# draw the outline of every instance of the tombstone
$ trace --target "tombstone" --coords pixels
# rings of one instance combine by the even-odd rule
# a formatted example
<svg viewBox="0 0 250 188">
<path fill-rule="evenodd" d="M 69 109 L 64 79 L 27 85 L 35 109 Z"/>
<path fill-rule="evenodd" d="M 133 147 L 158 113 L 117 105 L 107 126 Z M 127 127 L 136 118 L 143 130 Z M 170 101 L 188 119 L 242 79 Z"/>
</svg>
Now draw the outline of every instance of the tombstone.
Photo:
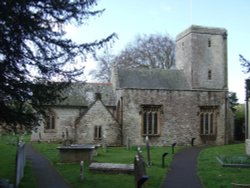
<svg viewBox="0 0 250 188">
<path fill-rule="evenodd" d="M 103 142 L 102 145 L 103 150 L 106 154 L 107 150 L 107 146 L 105 142 Z"/>
<path fill-rule="evenodd" d="M 69 138 L 69 133 L 67 127 L 66 129 L 66 140 L 70 139 Z"/>
<path fill-rule="evenodd" d="M 42 136 L 41 137 L 41 132 L 39 132 L 39 140 L 37 141 L 41 142 Z"/>
<path fill-rule="evenodd" d="M 135 187 L 137 188 L 141 188 L 143 184 L 147 181 L 149 177 L 146 174 L 145 163 L 143 159 L 143 156 L 142 156 L 140 151 L 137 152 L 139 153 L 135 156 L 134 161 L 135 177 Z"/>
<path fill-rule="evenodd" d="M 65 137 L 65 133 L 63 132 L 62 132 L 62 137 L 63 141 Z"/>
<path fill-rule="evenodd" d="M 172 146 L 172 154 L 174 154 L 174 148 L 176 145 L 176 143 L 173 143 Z"/>
<path fill-rule="evenodd" d="M 130 140 L 131 139 L 127 138 L 127 147 L 126 147 L 128 151 L 130 148 Z"/>
<path fill-rule="evenodd" d="M 81 161 L 80 164 L 80 181 L 83 181 L 84 179 L 84 161 Z"/>
<path fill-rule="evenodd" d="M 165 166 L 165 158 L 168 154 L 166 151 L 162 156 L 162 168 L 166 167 Z"/>
<path fill-rule="evenodd" d="M 147 135 L 145 139 L 146 141 L 147 155 L 147 165 L 149 166 L 153 165 L 152 164 L 150 157 L 150 150 L 149 139 Z"/>
</svg>

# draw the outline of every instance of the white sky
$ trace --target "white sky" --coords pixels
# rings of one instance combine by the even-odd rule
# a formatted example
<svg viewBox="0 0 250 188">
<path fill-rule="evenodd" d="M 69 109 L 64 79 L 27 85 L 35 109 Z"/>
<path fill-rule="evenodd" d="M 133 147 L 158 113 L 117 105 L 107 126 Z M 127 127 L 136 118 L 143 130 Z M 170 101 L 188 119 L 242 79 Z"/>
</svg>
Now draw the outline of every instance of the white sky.
<svg viewBox="0 0 250 188">
<path fill-rule="evenodd" d="M 228 33 L 228 75 L 229 91 L 236 92 L 240 102 L 244 103 L 244 81 L 249 75 L 242 73 L 243 69 L 240 64 L 239 59 L 239 54 L 250 60 L 250 50 L 248 45 L 250 41 L 250 0 L 98 0 L 98 6 L 94 9 L 101 9 L 105 8 L 106 10 L 100 17 L 90 18 L 88 24 L 77 28 L 72 26 L 67 28 L 68 36 L 78 42 L 88 42 L 103 38 L 114 32 L 118 33 L 118 38 L 113 45 L 113 52 L 116 54 L 125 47 L 126 44 L 132 41 L 137 34 L 148 34 L 159 33 L 163 34 L 168 33 L 171 37 L 175 38 L 177 34 L 183 31 L 191 25 L 198 25 L 216 27 L 221 27 L 227 29 Z M 95 67 L 94 61 L 86 61 L 86 73 Z"/>
</svg>

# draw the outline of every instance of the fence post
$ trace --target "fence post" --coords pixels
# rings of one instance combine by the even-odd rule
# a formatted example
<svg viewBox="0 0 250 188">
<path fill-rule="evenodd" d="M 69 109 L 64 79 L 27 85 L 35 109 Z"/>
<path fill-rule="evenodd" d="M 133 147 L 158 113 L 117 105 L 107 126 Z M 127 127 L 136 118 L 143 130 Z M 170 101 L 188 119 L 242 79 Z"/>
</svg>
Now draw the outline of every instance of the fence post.
<svg viewBox="0 0 250 188">
<path fill-rule="evenodd" d="M 168 152 L 165 152 L 162 156 L 162 168 L 166 167 L 165 166 L 165 158 L 168 154 Z"/>
<path fill-rule="evenodd" d="M 172 146 L 172 154 L 176 153 L 174 152 L 174 148 L 176 145 L 176 143 L 173 143 Z"/>
</svg>

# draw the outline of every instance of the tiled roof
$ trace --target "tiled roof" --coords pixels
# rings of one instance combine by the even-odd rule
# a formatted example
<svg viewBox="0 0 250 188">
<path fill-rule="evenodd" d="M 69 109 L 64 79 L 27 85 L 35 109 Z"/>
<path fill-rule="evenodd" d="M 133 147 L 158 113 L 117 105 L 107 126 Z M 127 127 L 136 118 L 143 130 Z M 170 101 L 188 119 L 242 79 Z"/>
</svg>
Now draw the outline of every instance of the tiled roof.
<svg viewBox="0 0 250 188">
<path fill-rule="evenodd" d="M 117 85 L 119 88 L 148 89 L 158 89 L 179 90 L 188 90 L 191 88 L 185 78 L 183 71 L 179 70 L 175 70 L 151 69 L 141 68 L 137 68 L 135 69 L 119 69 L 117 70 L 118 76 Z"/>
<path fill-rule="evenodd" d="M 72 83 L 69 87 L 65 89 L 65 94 L 66 100 L 62 101 L 57 105 L 64 106 L 88 106 L 92 103 L 94 102 L 96 93 L 101 93 L 101 97 L 103 102 L 106 106 L 115 106 L 115 97 L 111 83 L 86 83 L 78 82 L 76 83 Z"/>
</svg>

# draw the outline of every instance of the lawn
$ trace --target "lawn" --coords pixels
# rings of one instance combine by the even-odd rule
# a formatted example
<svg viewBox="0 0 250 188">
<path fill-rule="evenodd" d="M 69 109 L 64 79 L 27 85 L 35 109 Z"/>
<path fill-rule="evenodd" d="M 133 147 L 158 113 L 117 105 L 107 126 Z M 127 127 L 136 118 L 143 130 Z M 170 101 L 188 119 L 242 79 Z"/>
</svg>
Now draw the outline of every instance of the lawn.
<svg viewBox="0 0 250 188">
<path fill-rule="evenodd" d="M 17 136 L 11 135 L 4 135 L 0 136 L 0 179 L 7 179 L 12 184 L 14 184 L 15 180 L 15 163 L 16 151 L 17 147 L 16 146 L 17 140 Z M 25 174 L 22 180 L 19 185 L 19 188 L 35 187 L 35 181 L 33 176 L 32 175 L 31 165 L 28 161 L 26 164 L 25 170 Z M 25 136 L 25 141 L 29 141 L 29 136 Z"/>
<path fill-rule="evenodd" d="M 134 175 L 114 174 L 93 173 L 88 170 L 88 164 L 85 164 L 84 169 L 84 174 L 85 178 L 83 182 L 80 182 L 79 174 L 80 170 L 79 164 L 63 164 L 59 163 L 59 157 L 57 149 L 56 151 L 57 144 L 41 144 L 37 143 L 32 145 L 47 157 L 55 166 L 58 170 L 72 186 L 76 188 L 81 187 L 89 188 L 96 187 L 110 187 L 129 188 L 134 187 Z M 169 165 L 171 161 L 173 156 L 171 153 L 171 147 L 151 147 L 151 156 L 152 166 L 146 169 L 149 179 L 146 183 L 148 188 L 153 188 L 160 187 L 162 182 L 166 175 L 167 170 L 169 170 Z M 99 162 L 109 162 L 118 163 L 129 164 L 133 163 L 135 154 L 136 155 L 137 151 L 136 146 L 129 150 L 123 147 L 110 147 L 105 151 L 101 148 L 98 149 L 98 156 L 94 157 L 94 161 Z M 169 154 L 166 158 L 165 164 L 166 168 L 162 168 L 162 154 L 167 151 Z M 146 161 L 146 148 L 141 146 L 141 149 Z M 177 151 L 181 148 L 176 148 Z"/>
<path fill-rule="evenodd" d="M 0 136 L 0 170 L 0 178 L 3 179 L 7 179 L 11 182 L 14 182 L 15 180 L 15 164 L 16 146 L 16 141 L 14 137 L 8 136 Z"/>
<path fill-rule="evenodd" d="M 243 156 L 245 153 L 245 144 L 233 144 L 235 145 L 230 145 L 211 147 L 204 150 L 200 153 L 198 165 L 198 173 L 202 180 L 203 184 L 205 188 L 215 188 L 219 187 L 223 188 L 232 187 L 231 183 L 246 184 L 250 184 L 250 177 L 249 179 L 250 172 L 250 168 L 240 168 L 222 167 L 219 163 L 216 158 L 218 156 Z"/>
<path fill-rule="evenodd" d="M 215 157 L 220 156 L 244 156 L 245 152 L 245 144 L 233 144 L 235 145 L 230 145 L 211 147 L 204 149 L 200 154 L 198 164 L 198 173 L 201 178 L 205 188 L 228 187 L 232 187 L 231 183 L 250 184 L 249 173 L 250 175 L 250 169 L 242 168 L 236 168 L 222 167 Z M 59 155 L 58 150 L 54 149 L 59 145 L 57 144 L 33 143 L 33 146 L 47 157 L 51 162 L 65 178 L 74 188 L 82 187 L 86 188 L 99 187 L 111 187 L 127 188 L 134 187 L 134 175 L 117 175 L 93 173 L 88 170 L 88 164 L 85 164 L 84 169 L 84 175 L 85 179 L 82 183 L 79 176 L 80 172 L 79 164 L 63 164 L 59 162 Z M 171 147 L 151 147 L 151 154 L 152 166 L 146 169 L 149 179 L 146 183 L 146 188 L 155 188 L 159 187 L 164 179 L 168 170 L 173 156 L 171 153 Z M 0 156 L 0 178 L 7 179 L 14 183 L 14 176 L 15 168 L 14 164 L 16 151 L 15 140 L 12 136 L 0 136 L 0 147 L 1 151 Z M 106 152 L 101 148 L 98 149 L 98 156 L 94 157 L 94 161 L 101 162 L 128 163 L 132 163 L 137 152 L 136 146 L 129 150 L 123 147 L 109 147 Z M 20 188 L 36 187 L 30 164 L 28 160 L 25 170 L 25 175 L 21 183 Z M 162 168 L 162 163 L 161 158 L 164 151 L 169 153 L 166 158 L 166 167 Z M 146 147 L 141 147 L 143 154 L 146 160 Z M 177 152 L 183 148 L 177 147 L 175 152 Z"/>
</svg>

